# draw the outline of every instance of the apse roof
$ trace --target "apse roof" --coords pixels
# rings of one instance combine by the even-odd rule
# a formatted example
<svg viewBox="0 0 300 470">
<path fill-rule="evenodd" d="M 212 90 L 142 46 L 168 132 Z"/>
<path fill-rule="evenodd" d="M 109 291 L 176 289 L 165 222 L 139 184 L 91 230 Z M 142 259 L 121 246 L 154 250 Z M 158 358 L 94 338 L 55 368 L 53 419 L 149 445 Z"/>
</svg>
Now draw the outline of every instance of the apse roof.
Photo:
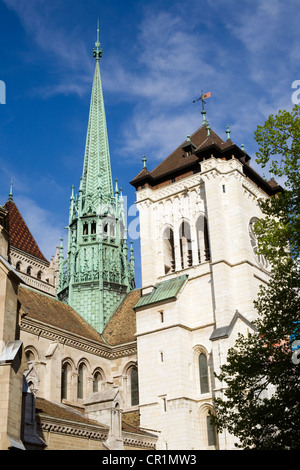
<svg viewBox="0 0 300 470">
<path fill-rule="evenodd" d="M 42 260 L 48 263 L 50 262 L 45 258 L 22 216 L 15 203 L 13 200 L 8 200 L 3 207 L 8 211 L 9 227 L 10 241 L 10 245 L 24 252 Z"/>
</svg>

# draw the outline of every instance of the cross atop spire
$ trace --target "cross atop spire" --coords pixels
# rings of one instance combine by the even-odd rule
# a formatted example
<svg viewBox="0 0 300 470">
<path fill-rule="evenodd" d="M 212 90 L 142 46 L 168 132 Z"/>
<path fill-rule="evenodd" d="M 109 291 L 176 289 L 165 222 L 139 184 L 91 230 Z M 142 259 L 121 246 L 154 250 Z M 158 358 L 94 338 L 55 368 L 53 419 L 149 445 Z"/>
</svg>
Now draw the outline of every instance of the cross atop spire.
<svg viewBox="0 0 300 470">
<path fill-rule="evenodd" d="M 93 49 L 93 55 L 95 58 L 97 63 L 99 61 L 102 56 L 103 51 L 101 48 L 100 50 L 99 32 L 99 20 L 98 18 L 97 25 L 97 39 L 95 43 L 96 48 Z"/>
</svg>

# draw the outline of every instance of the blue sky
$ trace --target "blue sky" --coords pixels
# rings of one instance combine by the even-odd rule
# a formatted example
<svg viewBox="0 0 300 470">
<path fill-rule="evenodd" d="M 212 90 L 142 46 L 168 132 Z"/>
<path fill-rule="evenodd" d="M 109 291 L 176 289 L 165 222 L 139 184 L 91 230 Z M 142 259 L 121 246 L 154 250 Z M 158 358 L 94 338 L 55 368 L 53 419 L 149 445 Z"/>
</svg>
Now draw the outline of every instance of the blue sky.
<svg viewBox="0 0 300 470">
<path fill-rule="evenodd" d="M 128 182 L 141 170 L 143 153 L 147 158 L 147 166 L 151 170 L 201 124 L 201 104 L 192 102 L 203 92 L 211 91 L 211 97 L 207 101 L 207 117 L 212 129 L 225 139 L 226 124 L 230 126 L 232 140 L 238 145 L 244 144 L 247 152 L 252 158 L 252 166 L 262 174 L 255 164 L 256 145 L 253 136 L 256 126 L 263 124 L 266 118 L 280 109 L 292 109 L 292 82 L 299 79 L 300 48 L 299 5 L 298 0 L 188 0 L 184 2 L 163 0 L 158 1 L 48 0 L 0 0 L 0 79 L 6 83 L 6 104 L 0 106 L 0 205 L 7 200 L 11 177 L 13 181 L 14 199 L 46 257 L 50 259 L 61 236 L 67 241 L 68 209 L 72 183 L 78 189 L 82 169 L 91 90 L 95 63 L 92 55 L 96 34 L 97 17 L 100 21 L 100 39 L 103 55 L 100 63 L 110 148 L 113 178 L 117 177 L 130 207 L 135 201 L 135 190 Z M 139 266 L 139 241 L 135 240 L 136 262 Z M 139 284 L 139 267 L 136 276 Z"/>
</svg>

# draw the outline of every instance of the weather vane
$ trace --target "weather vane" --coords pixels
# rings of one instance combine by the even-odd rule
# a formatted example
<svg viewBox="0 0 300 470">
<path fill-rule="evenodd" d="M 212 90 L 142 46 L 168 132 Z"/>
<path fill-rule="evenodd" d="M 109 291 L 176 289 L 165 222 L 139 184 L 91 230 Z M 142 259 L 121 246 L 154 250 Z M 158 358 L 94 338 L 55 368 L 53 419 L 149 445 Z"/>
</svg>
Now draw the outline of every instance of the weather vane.
<svg viewBox="0 0 300 470">
<path fill-rule="evenodd" d="M 203 119 L 202 124 L 208 124 L 205 117 L 206 112 L 204 108 L 204 104 L 206 104 L 206 103 L 205 99 L 210 97 L 211 96 L 211 92 L 206 92 L 208 93 L 203 94 L 203 90 L 200 92 L 202 92 L 201 96 L 197 99 L 193 100 L 193 104 L 194 103 L 198 101 L 202 101 L 202 109 L 201 114 L 203 115 Z"/>
<path fill-rule="evenodd" d="M 204 104 L 206 104 L 205 99 L 209 98 L 211 96 L 211 92 L 206 92 L 208 93 L 203 94 L 203 89 L 202 92 L 201 96 L 197 99 L 193 100 L 193 104 L 194 103 L 201 100 L 202 102 L 202 110 L 204 110 Z"/>
</svg>

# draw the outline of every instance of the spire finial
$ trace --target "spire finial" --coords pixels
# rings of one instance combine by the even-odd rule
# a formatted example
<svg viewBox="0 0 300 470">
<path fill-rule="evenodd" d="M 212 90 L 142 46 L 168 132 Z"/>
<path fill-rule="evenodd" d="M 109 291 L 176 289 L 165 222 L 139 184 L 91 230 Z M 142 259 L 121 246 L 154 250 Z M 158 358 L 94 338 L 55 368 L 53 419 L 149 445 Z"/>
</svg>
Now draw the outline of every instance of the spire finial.
<svg viewBox="0 0 300 470">
<path fill-rule="evenodd" d="M 12 201 L 13 199 L 13 188 L 12 190 L 13 186 L 13 182 L 11 178 L 10 187 L 9 200 Z"/>
<path fill-rule="evenodd" d="M 146 168 L 146 164 L 147 160 L 145 156 L 146 155 L 143 155 L 143 159 L 142 160 L 143 164 L 143 168 Z"/>
<path fill-rule="evenodd" d="M 115 181 L 115 194 L 119 194 L 118 183 L 118 178 L 116 178 Z"/>
<path fill-rule="evenodd" d="M 230 140 L 230 132 L 231 132 L 229 127 L 227 124 L 226 128 L 227 140 Z"/>
<path fill-rule="evenodd" d="M 103 50 L 101 48 L 100 50 L 99 32 L 99 20 L 98 18 L 97 25 L 97 39 L 95 43 L 96 48 L 93 49 L 93 55 L 95 58 L 97 63 L 99 61 L 102 56 L 102 54 Z"/>
</svg>

